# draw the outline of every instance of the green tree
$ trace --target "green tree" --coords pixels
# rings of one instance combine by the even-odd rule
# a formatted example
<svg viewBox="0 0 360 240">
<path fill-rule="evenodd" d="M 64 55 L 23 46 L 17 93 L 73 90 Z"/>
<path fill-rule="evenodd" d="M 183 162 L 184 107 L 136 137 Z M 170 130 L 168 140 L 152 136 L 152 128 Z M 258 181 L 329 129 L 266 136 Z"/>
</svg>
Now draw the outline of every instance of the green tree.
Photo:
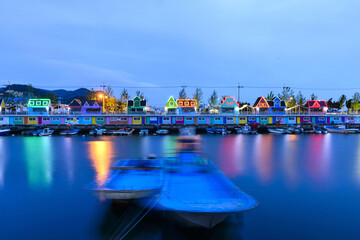
<svg viewBox="0 0 360 240">
<path fill-rule="evenodd" d="M 352 99 L 348 99 L 345 104 L 348 110 L 351 109 Z"/>
<path fill-rule="evenodd" d="M 342 94 L 339 99 L 338 101 L 339 105 L 339 109 L 342 109 L 343 108 L 345 104 L 347 99 L 345 95 L 343 94 Z"/>
<path fill-rule="evenodd" d="M 296 96 L 295 98 L 296 104 L 297 105 L 301 105 L 301 106 L 305 104 L 306 103 L 306 99 L 304 95 L 303 95 L 301 91 L 299 91 Z"/>
<path fill-rule="evenodd" d="M 196 87 L 195 92 L 193 95 L 193 99 L 196 99 L 197 103 L 197 108 L 199 107 L 202 102 L 203 96 L 203 92 L 201 88 L 197 88 Z"/>
<path fill-rule="evenodd" d="M 274 91 L 270 91 L 270 94 L 269 92 L 267 96 L 266 97 L 267 102 L 268 101 L 272 100 L 275 96 L 276 95 L 272 92 Z"/>
<path fill-rule="evenodd" d="M 310 97 L 311 100 L 317 100 L 317 97 L 313 92 Z"/>
<path fill-rule="evenodd" d="M 136 92 L 136 96 L 138 96 L 141 100 L 145 100 L 146 98 L 144 94 L 144 92 L 142 92 L 139 90 L 137 91 Z"/>
<path fill-rule="evenodd" d="M 352 110 L 354 111 L 358 111 L 360 108 L 360 94 L 357 92 L 355 92 L 352 98 L 351 107 Z"/>
<path fill-rule="evenodd" d="M 214 90 L 209 99 L 208 100 L 208 101 L 210 108 L 215 109 L 217 109 L 219 104 L 218 103 L 218 96 L 216 91 Z"/>
<path fill-rule="evenodd" d="M 278 96 L 280 99 L 285 101 L 288 102 L 292 99 L 289 98 L 294 98 L 294 91 L 289 87 L 283 87 L 283 89 L 281 93 L 281 94 L 278 95 Z"/>
<path fill-rule="evenodd" d="M 179 93 L 179 99 L 186 99 L 187 97 L 186 91 L 184 86 L 183 88 L 182 86 L 182 88 Z"/>
<path fill-rule="evenodd" d="M 97 93 L 94 88 L 90 88 L 86 95 L 86 99 L 89 100 L 96 100 L 97 98 L 96 93 Z"/>
<path fill-rule="evenodd" d="M 119 106 L 121 110 L 121 111 L 125 111 L 127 106 L 127 103 L 130 98 L 130 96 L 127 90 L 127 89 L 124 88 L 121 93 L 120 97 L 121 98 L 117 101 Z"/>
</svg>

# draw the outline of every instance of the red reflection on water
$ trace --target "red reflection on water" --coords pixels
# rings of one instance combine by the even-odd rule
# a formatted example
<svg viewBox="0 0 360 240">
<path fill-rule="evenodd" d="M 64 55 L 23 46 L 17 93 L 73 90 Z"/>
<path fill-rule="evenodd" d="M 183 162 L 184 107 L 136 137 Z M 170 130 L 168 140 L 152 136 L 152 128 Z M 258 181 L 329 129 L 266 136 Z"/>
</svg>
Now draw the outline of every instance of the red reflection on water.
<svg viewBox="0 0 360 240">
<path fill-rule="evenodd" d="M 324 135 L 315 135 L 309 136 L 308 144 L 307 148 L 308 154 L 307 170 L 309 174 L 312 179 L 318 182 L 326 182 L 329 176 L 330 165 L 331 159 L 331 151 L 330 147 L 331 143 L 331 134 Z"/>
<path fill-rule="evenodd" d="M 273 164 L 272 160 L 273 156 L 272 150 L 273 152 L 273 145 L 274 137 L 283 137 L 281 136 L 274 136 L 270 134 L 266 135 L 257 135 L 255 141 L 253 152 L 254 152 L 254 165 L 258 175 L 260 182 L 265 183 L 270 183 L 273 177 Z"/>
<path fill-rule="evenodd" d="M 292 135 L 285 135 L 283 141 L 283 146 L 281 146 L 283 150 L 283 167 L 285 175 L 287 182 L 285 182 L 291 186 L 291 187 L 295 187 L 298 183 L 298 174 L 297 155 L 298 157 L 297 148 L 297 144 L 298 136 L 296 135 L 290 134 Z"/>
<path fill-rule="evenodd" d="M 240 175 L 245 172 L 244 149 L 245 149 L 243 144 L 244 140 L 244 135 L 238 135 L 236 136 L 228 136 L 222 139 L 220 143 L 219 159 L 221 159 L 220 163 L 220 167 L 224 174 L 229 177 L 235 177 Z"/>
</svg>

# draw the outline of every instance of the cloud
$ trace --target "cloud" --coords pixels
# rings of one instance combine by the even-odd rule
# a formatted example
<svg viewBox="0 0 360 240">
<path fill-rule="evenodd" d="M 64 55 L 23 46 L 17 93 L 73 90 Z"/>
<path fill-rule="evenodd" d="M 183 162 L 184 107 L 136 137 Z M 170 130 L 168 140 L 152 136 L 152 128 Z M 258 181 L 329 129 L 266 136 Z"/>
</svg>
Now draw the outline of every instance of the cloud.
<svg viewBox="0 0 360 240">
<path fill-rule="evenodd" d="M 115 70 L 93 66 L 81 63 L 74 62 L 56 59 L 46 59 L 45 62 L 50 65 L 57 68 L 65 74 L 71 77 L 84 81 L 88 84 L 90 83 L 99 84 L 99 82 L 104 82 L 108 85 L 116 86 L 133 87 L 156 87 L 156 85 L 151 83 L 141 81 L 133 80 L 137 77 L 127 72 L 122 70 Z"/>
</svg>

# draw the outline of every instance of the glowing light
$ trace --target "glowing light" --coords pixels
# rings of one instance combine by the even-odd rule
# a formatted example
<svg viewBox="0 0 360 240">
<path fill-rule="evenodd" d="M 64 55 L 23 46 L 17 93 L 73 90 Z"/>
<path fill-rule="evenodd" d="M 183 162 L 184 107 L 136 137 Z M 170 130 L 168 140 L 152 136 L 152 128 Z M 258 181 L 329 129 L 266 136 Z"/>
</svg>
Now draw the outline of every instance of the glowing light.
<svg viewBox="0 0 360 240">
<path fill-rule="evenodd" d="M 246 165 L 245 162 L 245 146 L 244 144 L 246 136 L 242 135 L 235 136 L 228 136 L 221 141 L 219 150 L 220 166 L 221 169 L 227 177 L 235 177 L 240 175 L 245 172 Z"/>
<path fill-rule="evenodd" d="M 259 135 L 255 136 L 255 138 L 254 151 L 253 149 L 255 160 L 254 158 L 255 167 L 257 171 L 259 178 L 259 180 L 263 183 L 270 183 L 273 177 L 273 171 L 272 154 L 274 138 L 276 136 L 274 136 L 270 134 L 268 135 Z"/>
<path fill-rule="evenodd" d="M 98 96 L 101 98 L 105 97 L 101 94 Z"/>
</svg>

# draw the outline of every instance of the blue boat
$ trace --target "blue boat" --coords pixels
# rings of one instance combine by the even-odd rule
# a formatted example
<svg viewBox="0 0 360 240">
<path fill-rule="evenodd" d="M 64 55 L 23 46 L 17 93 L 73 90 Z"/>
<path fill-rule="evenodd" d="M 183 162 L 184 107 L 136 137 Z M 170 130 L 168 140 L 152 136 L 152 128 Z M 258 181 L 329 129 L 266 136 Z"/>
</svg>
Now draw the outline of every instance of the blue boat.
<svg viewBox="0 0 360 240">
<path fill-rule="evenodd" d="M 3 136 L 8 135 L 13 131 L 9 128 L 4 128 L 6 129 L 0 129 L 0 136 Z"/>
<path fill-rule="evenodd" d="M 103 195 L 106 199 L 129 200 L 144 198 L 154 194 L 160 190 L 162 186 L 162 170 L 159 166 L 161 160 L 157 159 L 130 159 L 128 160 L 118 160 L 112 167 L 112 172 L 109 178 L 105 183 L 101 184 L 95 181 L 90 184 L 88 188 Z"/>
<path fill-rule="evenodd" d="M 212 228 L 219 223 L 223 221 L 233 213 L 241 212 L 257 207 L 257 201 L 249 195 L 239 189 L 219 171 L 211 161 L 199 154 L 198 142 L 198 138 L 192 137 L 183 137 L 179 139 L 180 147 L 175 162 L 168 161 L 164 167 L 164 182 L 157 207 L 155 208 L 171 211 L 173 217 L 178 218 L 192 225 L 208 228 Z"/>
<path fill-rule="evenodd" d="M 79 133 L 80 129 L 73 128 L 69 128 L 71 129 L 64 130 L 59 133 L 61 135 L 62 135 L 66 136 L 75 135 Z"/>
<path fill-rule="evenodd" d="M 148 129 L 142 129 L 139 131 L 139 135 L 145 136 L 143 135 L 148 135 L 149 131 Z"/>
</svg>

